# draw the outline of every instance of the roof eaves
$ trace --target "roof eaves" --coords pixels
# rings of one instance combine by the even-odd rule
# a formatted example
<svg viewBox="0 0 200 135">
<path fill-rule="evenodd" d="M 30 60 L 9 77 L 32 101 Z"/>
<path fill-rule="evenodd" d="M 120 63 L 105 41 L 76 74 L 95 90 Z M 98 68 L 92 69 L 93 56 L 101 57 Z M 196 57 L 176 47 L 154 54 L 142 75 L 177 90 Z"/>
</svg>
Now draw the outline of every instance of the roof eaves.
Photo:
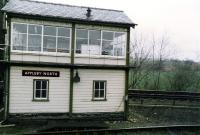
<svg viewBox="0 0 200 135">
<path fill-rule="evenodd" d="M 127 23 L 113 22 L 109 21 L 93 20 L 89 20 L 77 18 L 65 18 L 58 16 L 44 16 L 36 14 L 26 14 L 18 12 L 18 13 L 10 11 L 2 10 L 2 11 L 7 13 L 12 16 L 20 17 L 33 18 L 38 18 L 43 19 L 44 17 L 48 19 L 55 19 L 53 20 L 58 19 L 64 21 L 74 22 L 85 23 L 94 23 L 101 24 L 101 26 L 103 22 L 104 24 L 102 25 L 110 24 L 110 25 L 112 24 L 114 26 L 133 27 L 133 28 L 137 25 L 139 24 L 131 23 Z"/>
</svg>

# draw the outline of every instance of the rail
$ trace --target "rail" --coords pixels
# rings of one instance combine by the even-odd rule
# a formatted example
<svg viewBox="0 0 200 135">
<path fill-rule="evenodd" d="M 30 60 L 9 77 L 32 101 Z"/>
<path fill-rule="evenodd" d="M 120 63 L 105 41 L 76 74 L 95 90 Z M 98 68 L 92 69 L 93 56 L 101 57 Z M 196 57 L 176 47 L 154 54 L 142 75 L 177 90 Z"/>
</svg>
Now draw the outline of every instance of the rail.
<svg viewBox="0 0 200 135">
<path fill-rule="evenodd" d="M 196 100 L 200 100 L 200 93 L 196 93 L 180 91 L 165 91 L 149 90 L 142 90 L 130 89 L 128 92 L 129 99 L 137 98 L 140 99 L 149 99 L 147 98 L 156 99 L 160 99 L 177 100 L 188 100 L 192 101 Z"/>
<path fill-rule="evenodd" d="M 127 128 L 111 129 L 105 129 L 89 130 L 82 130 L 76 131 L 78 130 L 72 131 L 55 131 L 43 132 L 31 133 L 27 133 L 23 135 L 33 135 L 31 134 L 38 135 L 53 135 L 60 134 L 58 135 L 64 134 L 68 134 L 73 135 L 71 134 L 80 135 L 80 134 L 82 135 L 89 134 L 96 135 L 100 134 L 103 135 L 110 134 L 123 133 L 127 133 L 139 131 L 150 131 L 154 130 L 152 131 L 159 130 L 167 130 L 171 129 L 172 130 L 177 129 L 175 130 L 180 129 L 178 130 L 183 129 L 183 130 L 190 129 L 188 130 L 194 129 L 192 130 L 197 129 L 199 129 L 200 127 L 200 125 L 172 125 L 168 126 L 156 126 L 140 127 Z"/>
</svg>

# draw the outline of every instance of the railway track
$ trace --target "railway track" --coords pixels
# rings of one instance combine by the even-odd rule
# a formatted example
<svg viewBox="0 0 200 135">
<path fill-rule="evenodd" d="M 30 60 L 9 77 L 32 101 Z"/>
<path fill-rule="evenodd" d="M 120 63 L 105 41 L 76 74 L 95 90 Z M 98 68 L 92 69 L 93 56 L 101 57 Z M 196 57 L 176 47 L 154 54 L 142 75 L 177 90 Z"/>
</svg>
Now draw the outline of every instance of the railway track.
<svg viewBox="0 0 200 135">
<path fill-rule="evenodd" d="M 70 131 L 57 131 L 41 132 L 33 133 L 23 134 L 26 135 L 58 135 L 63 135 L 61 134 L 69 135 L 67 134 L 74 135 L 72 134 L 79 135 L 101 135 L 116 134 L 131 133 L 141 131 L 149 131 L 169 130 L 184 130 L 189 129 L 191 130 L 196 129 L 200 129 L 200 125 L 172 125 L 168 126 L 156 126 L 140 127 L 127 128 L 113 129 L 105 129 L 89 130 L 82 130 L 76 131 L 78 130 Z"/>
</svg>

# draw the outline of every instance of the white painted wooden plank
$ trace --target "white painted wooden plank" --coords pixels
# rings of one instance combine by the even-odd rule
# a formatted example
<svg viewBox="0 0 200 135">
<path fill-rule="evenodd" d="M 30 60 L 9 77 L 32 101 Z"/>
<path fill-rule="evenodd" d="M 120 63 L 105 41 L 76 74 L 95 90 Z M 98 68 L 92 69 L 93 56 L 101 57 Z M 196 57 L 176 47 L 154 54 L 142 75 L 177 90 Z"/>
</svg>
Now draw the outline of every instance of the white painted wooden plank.
<svg viewBox="0 0 200 135">
<path fill-rule="evenodd" d="M 57 68 L 41 68 L 31 67 L 33 68 L 27 67 L 11 67 L 10 77 L 11 75 L 10 84 L 10 102 L 9 109 L 10 113 L 39 113 L 46 112 L 50 113 L 57 112 L 57 113 L 62 112 L 68 112 L 69 110 L 69 69 Z M 33 95 L 33 79 L 49 79 L 49 102 L 34 102 L 32 101 Z M 60 71 L 60 77 L 23 77 L 22 74 L 22 70 L 37 70 L 56 71 Z"/>
<path fill-rule="evenodd" d="M 81 69 L 83 70 L 78 70 L 81 81 L 78 83 L 74 84 L 74 90 L 73 105 L 73 109 L 74 113 L 78 113 L 97 112 L 120 112 L 124 110 L 124 99 L 123 101 L 125 86 L 125 71 L 111 70 L 87 70 Z M 107 96 L 107 101 L 92 101 L 93 85 L 93 80 L 107 80 L 107 93 L 106 98 Z"/>
<path fill-rule="evenodd" d="M 20 54 L 12 53 L 11 54 L 11 61 L 22 61 L 20 62 L 26 61 L 41 62 L 45 62 L 60 63 L 70 63 L 71 59 L 70 61 L 70 57 L 66 56 L 58 56 L 54 55 L 56 56 L 46 55 L 48 56 L 37 54 L 29 54 L 23 53 L 25 54 L 19 53 Z"/>
<path fill-rule="evenodd" d="M 111 59 L 106 57 L 104 58 L 101 57 L 101 56 L 98 58 L 93 58 L 92 56 L 88 57 L 90 56 L 86 57 L 75 57 L 75 60 L 74 60 L 76 64 L 93 64 L 108 65 L 125 65 L 126 61 L 127 60 L 123 59 L 111 58 Z"/>
</svg>

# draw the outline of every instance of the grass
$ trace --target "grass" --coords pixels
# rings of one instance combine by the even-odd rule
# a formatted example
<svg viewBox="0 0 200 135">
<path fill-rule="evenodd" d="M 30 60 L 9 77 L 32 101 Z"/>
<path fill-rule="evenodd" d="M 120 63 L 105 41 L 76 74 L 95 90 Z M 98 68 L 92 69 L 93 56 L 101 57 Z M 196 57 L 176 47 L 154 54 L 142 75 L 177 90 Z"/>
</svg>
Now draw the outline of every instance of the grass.
<svg viewBox="0 0 200 135">
<path fill-rule="evenodd" d="M 135 76 L 136 76 L 136 80 L 137 78 L 139 81 L 138 81 L 136 86 L 132 87 L 134 89 L 144 89 L 157 90 L 155 89 L 163 90 L 174 91 L 172 90 L 179 91 L 185 91 L 196 92 L 200 92 L 200 82 L 199 84 L 200 73 L 199 71 L 195 71 L 195 73 L 191 75 L 189 74 L 184 74 L 184 72 L 180 78 L 180 79 L 174 77 L 176 73 L 171 71 L 161 71 L 160 74 L 160 80 L 158 86 L 159 87 L 155 86 L 155 80 L 157 80 L 158 76 L 158 71 L 155 71 L 153 75 L 153 71 L 149 71 L 147 72 L 151 72 L 146 76 L 145 75 L 146 73 L 146 71 L 141 71 L 141 75 L 138 76 L 138 79 L 137 76 L 131 73 L 134 71 L 130 71 L 129 82 L 130 85 L 131 83 L 131 78 Z M 171 83 L 175 81 L 179 84 L 182 84 L 180 89 L 176 87 L 178 86 L 174 84 L 173 83 Z M 139 79 L 143 76 L 145 76 L 145 77 L 141 79 L 141 80 Z M 187 80 L 189 81 L 184 81 Z M 183 85 L 186 84 L 188 85 Z"/>
</svg>

